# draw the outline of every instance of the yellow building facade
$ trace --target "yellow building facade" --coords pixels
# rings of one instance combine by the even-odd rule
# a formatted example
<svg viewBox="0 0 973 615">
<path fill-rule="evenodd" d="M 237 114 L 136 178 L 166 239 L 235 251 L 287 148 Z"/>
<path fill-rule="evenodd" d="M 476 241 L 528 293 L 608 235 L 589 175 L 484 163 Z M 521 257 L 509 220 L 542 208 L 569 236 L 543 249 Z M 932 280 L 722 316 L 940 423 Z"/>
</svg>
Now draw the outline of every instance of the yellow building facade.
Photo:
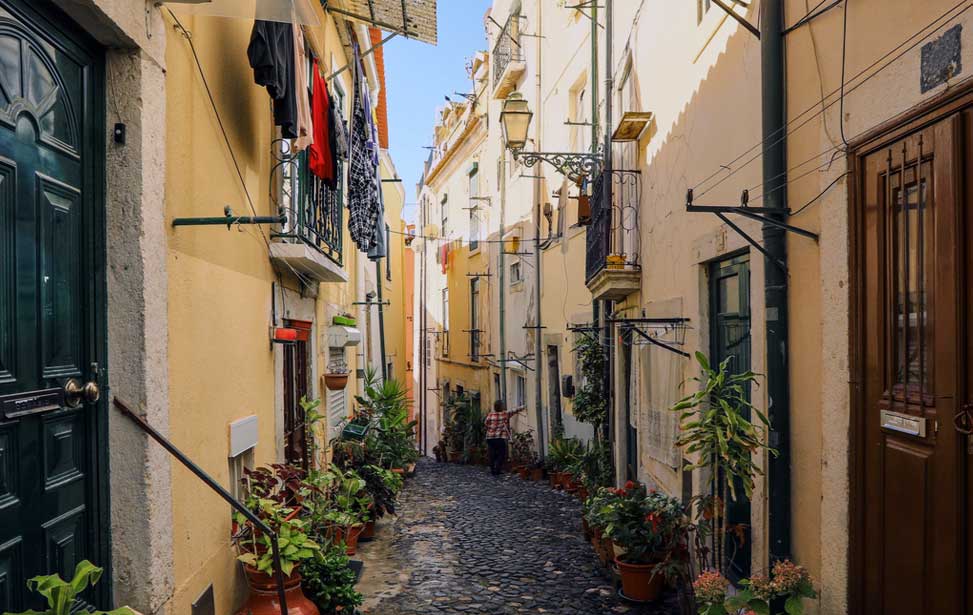
<svg viewBox="0 0 973 615">
<path fill-rule="evenodd" d="M 301 416 L 293 411 L 301 396 L 320 400 L 328 416 L 327 438 L 352 409 L 352 395 L 361 390 L 366 367 L 382 373 L 381 349 L 385 350 L 390 377 L 405 376 L 403 294 L 403 191 L 385 142 L 379 159 L 383 190 L 389 256 L 376 263 L 358 251 L 348 232 L 346 203 L 339 199 L 330 204 L 341 210 L 320 212 L 335 227 L 321 228 L 305 217 L 310 187 L 300 159 L 290 157 L 274 126 L 267 91 L 255 85 L 246 52 L 253 22 L 188 14 L 175 9 L 166 29 L 168 156 L 166 183 L 168 274 L 170 439 L 215 479 L 232 490 L 242 468 L 279 462 L 297 453 L 290 444 Z M 245 595 L 245 584 L 231 544 L 230 509 L 184 468 L 172 462 L 173 590 L 169 612 L 184 613 L 211 590 L 218 613 L 230 613 Z M 338 33 L 347 27 L 364 49 L 371 45 L 367 27 L 333 17 L 317 8 L 318 25 L 305 27 L 309 51 L 317 57 L 323 74 L 330 75 L 353 61 L 347 36 Z M 274 216 L 281 207 L 289 217 L 286 225 L 214 227 L 171 226 L 172 219 L 218 215 L 227 204 L 235 215 Z M 341 117 L 351 118 L 354 87 L 349 69 L 329 82 L 331 96 L 341 102 Z M 375 53 L 363 60 L 372 101 L 377 101 L 384 86 L 384 68 L 378 70 Z M 297 328 L 304 341 L 295 347 L 270 342 L 272 327 Z M 351 377 L 345 390 L 328 391 L 322 376 L 336 369 L 347 369 Z M 334 327 L 332 318 L 346 314 L 358 320 L 354 327 Z M 199 67 L 186 34 L 191 33 Z M 314 233 L 330 233 L 325 244 Z"/>
</svg>

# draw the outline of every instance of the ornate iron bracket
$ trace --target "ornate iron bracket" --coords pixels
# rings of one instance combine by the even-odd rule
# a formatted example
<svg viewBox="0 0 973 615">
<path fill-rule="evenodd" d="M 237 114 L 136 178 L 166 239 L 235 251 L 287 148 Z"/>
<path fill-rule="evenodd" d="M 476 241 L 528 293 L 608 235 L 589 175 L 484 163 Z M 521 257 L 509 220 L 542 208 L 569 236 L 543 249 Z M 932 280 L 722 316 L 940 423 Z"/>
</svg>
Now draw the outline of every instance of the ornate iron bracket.
<svg viewBox="0 0 973 615">
<path fill-rule="evenodd" d="M 528 152 L 513 150 L 514 159 L 530 168 L 543 161 L 552 165 L 561 173 L 576 183 L 599 174 L 603 166 L 604 158 L 601 152 L 595 154 L 587 153 L 555 152 Z"/>
</svg>

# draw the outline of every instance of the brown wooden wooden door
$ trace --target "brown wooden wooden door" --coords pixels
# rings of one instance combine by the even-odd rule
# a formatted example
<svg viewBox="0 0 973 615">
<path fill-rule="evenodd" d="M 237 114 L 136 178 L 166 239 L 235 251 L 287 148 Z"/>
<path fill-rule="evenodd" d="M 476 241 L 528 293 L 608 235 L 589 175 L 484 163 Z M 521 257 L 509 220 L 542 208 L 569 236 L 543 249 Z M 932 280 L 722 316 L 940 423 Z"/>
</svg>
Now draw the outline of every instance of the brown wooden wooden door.
<svg viewBox="0 0 973 615">
<path fill-rule="evenodd" d="M 860 612 L 885 614 L 966 613 L 967 499 L 965 438 L 954 429 L 954 415 L 965 393 L 965 293 L 969 287 L 963 253 L 967 239 L 961 222 L 966 216 L 961 178 L 964 147 L 963 115 L 956 114 L 875 150 L 861 159 L 860 248 L 861 355 L 863 382 L 860 517 L 858 565 L 852 583 L 860 583 Z"/>
</svg>

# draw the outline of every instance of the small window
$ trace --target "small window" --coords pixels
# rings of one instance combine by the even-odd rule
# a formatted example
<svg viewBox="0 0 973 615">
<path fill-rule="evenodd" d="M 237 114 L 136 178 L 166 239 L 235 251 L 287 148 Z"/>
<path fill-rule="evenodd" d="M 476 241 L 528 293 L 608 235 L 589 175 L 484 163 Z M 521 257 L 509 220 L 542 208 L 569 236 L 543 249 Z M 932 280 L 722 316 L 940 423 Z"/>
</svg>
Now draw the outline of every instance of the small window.
<svg viewBox="0 0 973 615">
<path fill-rule="evenodd" d="M 514 385 L 514 404 L 516 409 L 520 409 L 526 407 L 526 380 L 524 376 L 520 375 L 516 375 Z"/>
<path fill-rule="evenodd" d="M 480 222 L 479 213 L 475 207 L 470 209 L 470 231 L 469 246 L 471 252 L 479 249 L 480 237 L 481 232 L 480 227 Z"/>
<path fill-rule="evenodd" d="M 521 264 L 520 261 L 515 261 L 510 264 L 509 272 L 510 270 L 510 283 L 511 285 L 519 283 L 523 281 Z"/>
<path fill-rule="evenodd" d="M 442 336 L 442 356 L 448 356 L 449 352 L 449 295 L 448 288 L 442 288 L 442 313 L 443 317 Z"/>
<path fill-rule="evenodd" d="M 470 359 L 475 362 L 479 361 L 480 349 L 480 343 L 479 316 L 480 308 L 479 303 L 480 299 L 479 278 L 472 278 L 470 281 L 470 304 L 471 310 L 470 343 Z"/>
<path fill-rule="evenodd" d="M 444 238 L 448 236 L 448 210 L 447 205 L 448 195 L 444 195 L 441 202 L 441 223 L 440 236 Z"/>
</svg>

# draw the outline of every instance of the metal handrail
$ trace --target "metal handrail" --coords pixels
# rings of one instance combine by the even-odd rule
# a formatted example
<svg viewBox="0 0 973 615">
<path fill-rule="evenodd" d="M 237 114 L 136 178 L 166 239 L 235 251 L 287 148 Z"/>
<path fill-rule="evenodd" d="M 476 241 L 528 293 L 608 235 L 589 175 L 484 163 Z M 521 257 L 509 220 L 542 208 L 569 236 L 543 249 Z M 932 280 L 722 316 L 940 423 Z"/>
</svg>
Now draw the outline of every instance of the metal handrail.
<svg viewBox="0 0 973 615">
<path fill-rule="evenodd" d="M 252 512 L 243 504 L 237 500 L 211 477 L 140 416 L 130 409 L 126 404 L 115 397 L 113 401 L 113 405 L 172 455 L 185 467 L 194 474 L 262 532 L 269 536 L 271 541 L 272 556 L 282 615 L 288 615 L 284 585 L 284 579 L 281 567 L 280 552 L 277 534 L 264 522 Z"/>
</svg>

